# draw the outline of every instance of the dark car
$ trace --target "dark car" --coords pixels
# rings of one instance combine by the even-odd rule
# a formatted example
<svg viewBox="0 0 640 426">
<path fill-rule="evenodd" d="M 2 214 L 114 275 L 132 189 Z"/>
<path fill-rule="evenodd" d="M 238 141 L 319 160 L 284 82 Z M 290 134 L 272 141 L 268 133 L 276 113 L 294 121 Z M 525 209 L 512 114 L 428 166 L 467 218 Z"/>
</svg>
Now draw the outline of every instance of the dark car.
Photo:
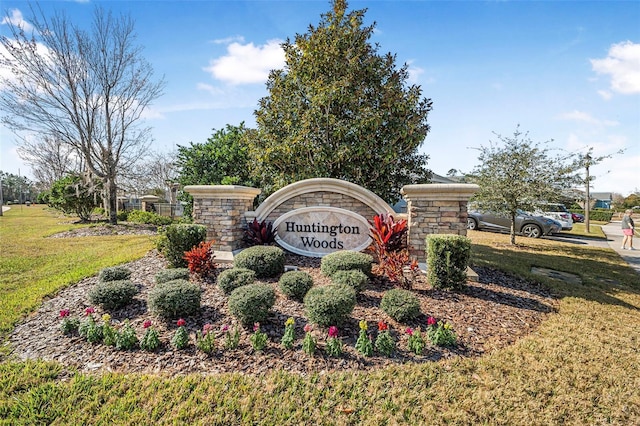
<svg viewBox="0 0 640 426">
<path fill-rule="evenodd" d="M 515 226 L 516 231 L 527 237 L 538 238 L 544 235 L 549 235 L 562 231 L 562 225 L 557 221 L 546 217 L 531 215 L 519 209 L 516 217 Z M 506 215 L 473 210 L 468 213 L 467 225 L 467 229 L 474 230 L 493 230 L 510 232 L 511 223 L 510 218 Z"/>
<path fill-rule="evenodd" d="M 573 222 L 581 223 L 584 222 L 584 215 L 577 213 L 571 213 Z"/>
</svg>

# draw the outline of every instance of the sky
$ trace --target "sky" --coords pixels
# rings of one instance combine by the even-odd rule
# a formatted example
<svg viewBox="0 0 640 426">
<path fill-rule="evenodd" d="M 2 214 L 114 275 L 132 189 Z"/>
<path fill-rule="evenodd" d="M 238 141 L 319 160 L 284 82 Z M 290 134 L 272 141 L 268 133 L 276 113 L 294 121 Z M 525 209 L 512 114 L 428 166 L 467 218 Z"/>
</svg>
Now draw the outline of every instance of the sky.
<svg viewBox="0 0 640 426">
<path fill-rule="evenodd" d="M 592 191 L 628 194 L 640 191 L 640 1 L 349 1 L 349 10 L 366 9 L 365 25 L 376 23 L 371 42 L 379 45 L 378 54 L 395 53 L 397 67 L 408 64 L 410 83 L 420 85 L 424 97 L 432 99 L 434 107 L 427 118 L 431 128 L 419 152 L 429 154 L 428 168 L 442 176 L 452 169 L 468 172 L 478 165 L 478 149 L 499 141 L 498 135 L 511 137 L 518 126 L 534 142 L 544 143 L 551 154 L 584 153 L 592 147 L 595 156 L 612 156 L 591 168 Z M 39 4 L 47 16 L 62 10 L 74 23 L 90 25 L 95 5 L 132 16 L 144 58 L 151 63 L 158 78 L 167 80 L 164 92 L 145 113 L 145 124 L 153 128 L 152 150 L 166 153 L 191 143 L 205 143 L 215 130 L 244 122 L 249 127 L 255 127 L 254 113 L 260 98 L 268 95 L 266 84 L 269 69 L 284 68 L 284 57 L 280 44 L 308 31 L 310 25 L 318 26 L 322 14 L 332 9 L 330 1 L 211 1 L 43 1 Z M 0 128 L 0 170 L 29 177 L 30 171 L 17 155 L 17 138 L 4 127 Z M 8 36 L 7 21 L 20 22 L 31 15 L 28 1 L 1 0 L 0 34 Z"/>
</svg>

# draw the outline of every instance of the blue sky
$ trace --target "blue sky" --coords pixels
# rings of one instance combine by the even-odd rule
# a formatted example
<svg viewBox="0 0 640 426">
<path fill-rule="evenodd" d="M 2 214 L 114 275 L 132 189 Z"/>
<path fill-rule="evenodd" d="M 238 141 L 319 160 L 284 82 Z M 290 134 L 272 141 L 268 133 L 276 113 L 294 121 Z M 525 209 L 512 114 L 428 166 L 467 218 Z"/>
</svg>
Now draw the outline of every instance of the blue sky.
<svg viewBox="0 0 640 426">
<path fill-rule="evenodd" d="M 380 44 L 379 53 L 396 53 L 398 66 L 408 63 L 412 82 L 419 85 L 434 104 L 428 120 L 432 128 L 420 150 L 430 155 L 429 168 L 442 175 L 452 168 L 468 172 L 478 164 L 478 148 L 498 140 L 493 132 L 509 137 L 519 123 L 534 142 L 553 140 L 547 147 L 570 152 L 584 152 L 592 146 L 596 155 L 610 155 L 623 148 L 627 151 L 592 168 L 594 191 L 629 193 L 640 189 L 640 1 L 349 1 L 349 9 L 368 9 L 364 22 L 377 24 L 371 42 Z M 267 95 L 265 84 L 269 68 L 281 68 L 284 60 L 278 43 L 319 23 L 321 14 L 330 9 L 330 1 L 202 1 L 45 1 L 40 4 L 47 15 L 61 9 L 76 23 L 90 23 L 94 4 L 133 16 L 145 59 L 151 62 L 157 75 L 164 75 L 167 82 L 165 93 L 147 113 L 147 124 L 153 127 L 153 150 L 170 151 L 178 145 L 207 141 L 213 130 L 244 122 L 251 127 L 255 124 L 253 113 L 260 98 Z M 29 176 L 29 170 L 15 154 L 15 136 L 0 128 L 0 170 Z M 0 6 L 9 19 L 18 20 L 31 14 L 26 1 L 3 0 Z M 0 34 L 7 34 L 6 25 L 0 25 Z"/>
</svg>

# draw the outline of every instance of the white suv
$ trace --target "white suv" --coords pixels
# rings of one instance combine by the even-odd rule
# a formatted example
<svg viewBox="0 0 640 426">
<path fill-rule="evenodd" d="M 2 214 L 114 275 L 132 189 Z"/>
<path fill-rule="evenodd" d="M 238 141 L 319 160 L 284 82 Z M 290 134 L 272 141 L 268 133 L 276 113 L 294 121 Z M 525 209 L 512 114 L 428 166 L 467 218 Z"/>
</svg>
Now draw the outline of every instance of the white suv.
<svg viewBox="0 0 640 426">
<path fill-rule="evenodd" d="M 573 226 L 573 222 L 571 213 L 569 212 L 563 204 L 548 203 L 542 204 L 536 209 L 535 214 L 550 218 L 560 222 L 562 226 L 562 230 L 571 230 Z"/>
</svg>

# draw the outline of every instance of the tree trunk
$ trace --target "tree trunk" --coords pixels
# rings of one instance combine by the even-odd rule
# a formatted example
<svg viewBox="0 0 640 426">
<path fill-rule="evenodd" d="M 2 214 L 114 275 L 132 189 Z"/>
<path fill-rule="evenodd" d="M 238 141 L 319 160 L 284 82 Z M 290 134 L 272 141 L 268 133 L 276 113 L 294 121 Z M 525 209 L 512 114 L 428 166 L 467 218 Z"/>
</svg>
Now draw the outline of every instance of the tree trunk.
<svg viewBox="0 0 640 426">
<path fill-rule="evenodd" d="M 117 189 L 115 181 L 114 176 L 109 176 L 107 179 L 107 193 L 109 209 L 109 223 L 113 225 L 117 225 Z"/>
<path fill-rule="evenodd" d="M 512 213 L 510 216 L 511 216 L 510 236 L 510 243 L 511 245 L 515 245 L 516 244 L 515 229 L 515 214 Z"/>
</svg>

